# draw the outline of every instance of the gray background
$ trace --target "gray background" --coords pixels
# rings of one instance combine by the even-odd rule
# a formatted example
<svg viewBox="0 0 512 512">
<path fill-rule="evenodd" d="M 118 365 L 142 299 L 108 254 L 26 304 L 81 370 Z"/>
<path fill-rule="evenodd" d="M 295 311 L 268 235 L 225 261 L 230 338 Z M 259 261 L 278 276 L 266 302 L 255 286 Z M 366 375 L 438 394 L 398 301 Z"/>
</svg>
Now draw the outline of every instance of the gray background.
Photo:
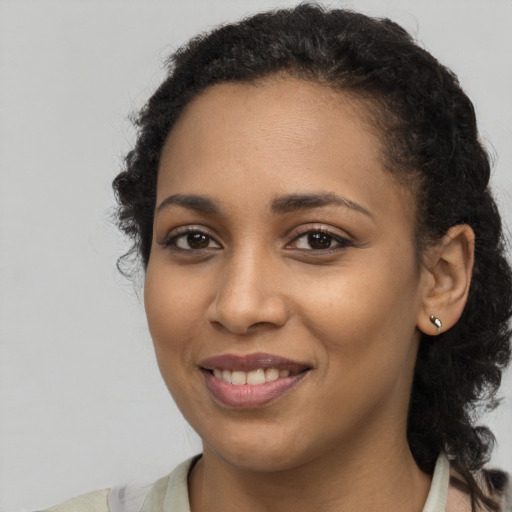
<svg viewBox="0 0 512 512">
<path fill-rule="evenodd" d="M 271 0 L 149 1 L 0 1 L 0 500 L 1 511 L 20 511 L 44 507 L 86 491 L 119 483 L 150 481 L 169 471 L 178 462 L 201 449 L 197 438 L 178 413 L 159 378 L 141 304 L 132 285 L 117 274 L 114 261 L 128 247 L 109 222 L 113 200 L 110 184 L 134 138 L 126 114 L 140 107 L 162 77 L 162 60 L 190 36 L 213 25 L 265 8 L 290 5 L 296 2 Z M 425 46 L 456 72 L 476 106 L 482 136 L 495 159 L 494 188 L 509 227 L 512 220 L 512 77 L 511 54 L 512 0 L 455 1 L 385 0 L 377 1 L 330 2 L 394 19 L 410 30 Z M 489 420 L 499 439 L 493 462 L 512 471 L 512 380 L 510 372 L 503 385 L 504 404 Z"/>
</svg>

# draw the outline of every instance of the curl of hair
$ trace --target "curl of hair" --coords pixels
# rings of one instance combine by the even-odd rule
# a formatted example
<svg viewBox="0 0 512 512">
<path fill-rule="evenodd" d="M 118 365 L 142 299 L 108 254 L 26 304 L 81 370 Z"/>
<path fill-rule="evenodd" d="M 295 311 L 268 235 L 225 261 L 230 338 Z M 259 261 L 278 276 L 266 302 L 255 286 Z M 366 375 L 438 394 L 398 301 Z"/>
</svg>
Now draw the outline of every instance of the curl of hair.
<svg viewBox="0 0 512 512">
<path fill-rule="evenodd" d="M 159 158 L 166 138 L 185 106 L 208 86 L 224 82 L 252 82 L 273 74 L 282 73 L 323 84 L 361 99 L 380 135 L 384 167 L 413 190 L 417 201 L 416 238 L 419 251 L 440 240 L 453 225 L 469 224 L 475 232 L 475 264 L 468 301 L 462 316 L 454 327 L 437 337 L 423 335 L 416 365 L 408 419 L 408 440 L 412 454 L 421 469 L 432 472 L 439 453 L 445 451 L 464 480 L 472 497 L 473 511 L 479 503 L 490 510 L 499 510 L 490 493 L 478 485 L 473 475 L 488 461 L 494 439 L 488 428 L 474 425 L 480 407 L 494 408 L 502 373 L 511 356 L 509 319 L 512 313 L 512 273 L 505 256 L 500 216 L 489 189 L 490 166 L 487 154 L 479 141 L 473 105 L 460 87 L 456 76 L 415 43 L 405 30 L 388 19 L 377 19 L 343 9 L 327 10 L 317 5 L 302 4 L 296 7 L 258 14 L 238 23 L 226 25 L 190 41 L 169 59 L 167 77 L 136 118 L 138 136 L 135 146 L 127 155 L 125 169 L 116 178 L 113 185 L 119 203 L 118 225 L 134 242 L 132 253 L 140 256 L 145 269 L 150 255 Z"/>
</svg>

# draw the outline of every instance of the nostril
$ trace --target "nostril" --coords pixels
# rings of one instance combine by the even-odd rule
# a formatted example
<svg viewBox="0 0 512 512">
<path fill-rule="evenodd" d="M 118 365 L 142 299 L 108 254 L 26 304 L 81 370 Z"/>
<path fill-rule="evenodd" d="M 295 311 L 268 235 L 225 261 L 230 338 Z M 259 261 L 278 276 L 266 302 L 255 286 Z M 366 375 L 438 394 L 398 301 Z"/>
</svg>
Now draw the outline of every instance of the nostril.
<svg viewBox="0 0 512 512">
<path fill-rule="evenodd" d="M 207 317 L 211 325 L 217 328 L 221 328 L 238 335 L 243 335 L 264 329 L 280 327 L 286 323 L 288 316 L 288 310 L 284 298 L 275 286 L 268 285 L 260 280 L 259 284 L 255 282 L 233 282 L 229 280 L 224 282 L 208 309 Z"/>
</svg>

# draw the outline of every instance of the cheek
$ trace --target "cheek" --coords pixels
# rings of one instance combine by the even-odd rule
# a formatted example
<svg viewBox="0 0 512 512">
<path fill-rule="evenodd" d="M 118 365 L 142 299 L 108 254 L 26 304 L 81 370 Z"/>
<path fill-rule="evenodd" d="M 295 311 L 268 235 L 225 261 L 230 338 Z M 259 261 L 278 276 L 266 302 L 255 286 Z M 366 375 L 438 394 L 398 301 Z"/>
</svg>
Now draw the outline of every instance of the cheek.
<svg viewBox="0 0 512 512">
<path fill-rule="evenodd" d="M 193 338 L 195 331 L 201 323 L 201 309 L 198 303 L 199 294 L 190 292 L 190 283 L 182 282 L 177 272 L 171 272 L 160 266 L 150 262 L 147 270 L 144 291 L 144 302 L 149 328 L 153 341 L 158 362 L 161 368 L 165 365 L 177 365 L 190 358 L 188 341 Z"/>
<path fill-rule="evenodd" d="M 395 268 L 393 273 L 387 273 L 395 266 L 387 263 L 378 269 L 366 264 L 364 271 L 353 273 L 347 269 L 339 274 L 336 280 L 330 279 L 322 283 L 309 283 L 310 292 L 307 303 L 303 302 L 303 318 L 309 333 L 321 346 L 319 366 L 328 369 L 320 374 L 322 394 L 331 411 L 350 412 L 352 419 L 350 423 L 361 425 L 369 415 L 381 411 L 385 404 L 399 413 L 408 401 L 418 341 L 415 325 L 418 282 L 414 266 L 401 268 L 401 273 Z M 326 418 L 334 433 L 339 426 L 337 418 Z M 325 404 L 319 403 L 315 414 L 320 415 Z"/>
<path fill-rule="evenodd" d="M 406 349 L 415 331 L 418 302 L 418 290 L 419 280 L 414 261 L 398 261 L 393 256 L 376 258 L 374 262 L 369 254 L 363 264 L 350 266 L 340 270 L 334 275 L 318 280 L 309 280 L 301 282 L 303 289 L 300 295 L 308 298 L 302 303 L 300 316 L 317 339 L 322 340 L 328 352 L 348 357 L 352 360 L 365 357 L 379 344 L 385 346 L 390 354 Z"/>
<path fill-rule="evenodd" d="M 181 279 L 178 272 L 169 272 L 167 267 L 149 264 L 147 270 L 144 291 L 144 300 L 149 329 L 152 337 L 157 361 L 163 380 L 176 403 L 185 416 L 188 417 L 187 411 L 200 410 L 201 405 L 196 398 L 201 395 L 198 386 L 197 379 L 192 378 L 197 371 L 193 356 L 194 341 L 198 336 L 197 332 L 202 324 L 202 307 L 198 302 L 200 294 L 191 292 L 190 284 Z"/>
</svg>

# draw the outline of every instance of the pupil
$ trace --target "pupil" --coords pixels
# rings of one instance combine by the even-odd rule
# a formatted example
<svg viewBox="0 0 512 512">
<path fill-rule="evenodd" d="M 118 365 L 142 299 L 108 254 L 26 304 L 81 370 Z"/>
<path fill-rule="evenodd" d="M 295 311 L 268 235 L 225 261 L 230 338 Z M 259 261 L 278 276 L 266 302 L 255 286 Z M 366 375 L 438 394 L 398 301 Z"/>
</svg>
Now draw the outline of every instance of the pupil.
<svg viewBox="0 0 512 512">
<path fill-rule="evenodd" d="M 209 237 L 201 233 L 191 233 L 187 235 L 187 241 L 189 245 L 192 249 L 199 249 L 206 248 L 209 244 Z"/>
<path fill-rule="evenodd" d="M 325 249 L 331 247 L 332 236 L 322 233 L 313 233 L 308 235 L 308 242 L 310 246 L 314 249 Z"/>
</svg>

